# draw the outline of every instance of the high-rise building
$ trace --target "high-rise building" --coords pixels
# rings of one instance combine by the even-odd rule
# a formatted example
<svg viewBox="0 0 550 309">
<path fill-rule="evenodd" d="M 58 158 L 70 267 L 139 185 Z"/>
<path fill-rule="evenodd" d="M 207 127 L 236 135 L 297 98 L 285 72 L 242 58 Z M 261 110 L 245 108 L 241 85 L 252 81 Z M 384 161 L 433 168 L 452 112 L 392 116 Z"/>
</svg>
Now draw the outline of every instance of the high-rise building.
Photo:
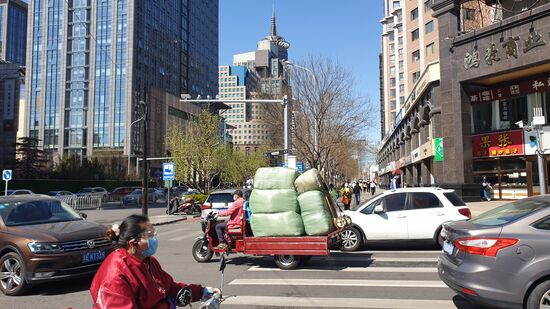
<svg viewBox="0 0 550 309">
<path fill-rule="evenodd" d="M 283 38 L 277 34 L 275 11 L 273 10 L 271 21 L 270 35 L 259 41 L 255 51 L 234 55 L 233 60 L 233 66 L 246 68 L 249 73 L 258 78 L 257 87 L 247 90 L 255 93 L 253 97 L 258 98 L 264 98 L 269 97 L 280 98 L 289 91 L 289 75 L 285 63 L 288 59 L 288 48 L 291 46 Z M 241 118 L 226 118 L 229 124 L 235 127 L 232 131 L 233 138 L 233 142 L 236 148 L 243 150 L 255 148 L 261 144 L 272 144 L 274 141 L 274 133 L 268 124 L 266 114 L 269 107 L 262 103 L 253 103 L 244 107 L 243 114 L 240 114 Z"/>
<path fill-rule="evenodd" d="M 21 95 L 24 88 L 24 69 L 21 65 L 12 63 L 1 62 L 0 65 L 0 149 L 0 166 L 7 167 L 14 163 L 15 157 L 15 146 L 19 121 L 18 117 L 20 107 L 24 104 L 20 104 L 20 100 L 24 99 Z"/>
<path fill-rule="evenodd" d="M 27 11 L 27 3 L 20 0 L 0 0 L 0 60 L 12 63 L 16 63 L 21 65 L 25 65 L 26 49 Z"/>
<path fill-rule="evenodd" d="M 115 151 L 127 155 L 139 151 L 142 139 L 142 122 L 131 124 L 142 116 L 139 101 L 149 101 L 153 87 L 178 97 L 182 94 L 212 96 L 217 92 L 218 0 L 171 0 L 157 1 L 103 0 L 99 1 L 81 0 L 36 0 L 29 3 L 29 27 L 27 59 L 27 102 L 25 128 L 29 136 L 38 138 L 45 149 L 59 155 L 99 156 L 103 153 Z M 150 106 L 149 110 L 154 112 L 167 106 Z"/>
</svg>

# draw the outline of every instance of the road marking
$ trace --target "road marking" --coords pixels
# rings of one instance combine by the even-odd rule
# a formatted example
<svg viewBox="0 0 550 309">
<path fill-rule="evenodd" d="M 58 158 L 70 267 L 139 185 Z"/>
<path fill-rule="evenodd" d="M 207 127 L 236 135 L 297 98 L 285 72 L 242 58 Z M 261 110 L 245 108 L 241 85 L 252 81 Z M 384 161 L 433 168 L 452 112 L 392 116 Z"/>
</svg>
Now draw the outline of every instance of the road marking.
<svg viewBox="0 0 550 309">
<path fill-rule="evenodd" d="M 407 287 L 420 288 L 447 288 L 447 285 L 440 281 L 434 280 L 371 280 L 349 279 L 313 279 L 291 278 L 287 278 L 271 279 L 235 279 L 228 284 L 231 285 L 237 285 L 278 286 L 282 285 L 287 286 L 343 286 L 366 287 L 396 287 L 403 288 Z"/>
<path fill-rule="evenodd" d="M 203 235 L 203 233 L 191 233 L 193 234 L 189 234 L 178 237 L 172 238 L 167 240 L 170 241 L 178 241 L 190 238 L 197 237 L 201 235 Z"/>
<path fill-rule="evenodd" d="M 432 257 L 409 257 L 405 258 L 397 257 L 380 257 L 372 256 L 374 257 L 363 256 L 365 257 L 357 256 L 330 256 L 332 257 L 317 259 L 317 261 L 326 261 L 343 262 L 341 261 L 356 262 L 360 261 L 362 262 L 366 261 L 383 262 L 437 262 L 439 258 L 435 257 L 431 258 Z"/>
<path fill-rule="evenodd" d="M 310 268 L 290 270 L 284 270 L 277 268 L 268 268 L 257 266 L 253 266 L 248 269 L 248 271 L 263 272 L 275 271 L 277 272 L 281 271 L 286 272 L 325 272 L 329 271 L 346 272 L 361 272 L 384 273 L 437 273 L 437 268 L 433 267 L 346 267 L 341 269 L 335 268 L 328 268 L 320 269 Z"/>
<path fill-rule="evenodd" d="M 281 307 L 289 308 L 302 307 L 325 308 L 367 308 L 390 309 L 431 309 L 452 308 L 456 307 L 455 302 L 444 300 L 431 300 L 409 299 L 382 299 L 360 298 L 315 298 L 305 297 L 251 296 L 239 296 L 229 298 L 224 301 L 224 305 L 252 306 Z"/>
</svg>

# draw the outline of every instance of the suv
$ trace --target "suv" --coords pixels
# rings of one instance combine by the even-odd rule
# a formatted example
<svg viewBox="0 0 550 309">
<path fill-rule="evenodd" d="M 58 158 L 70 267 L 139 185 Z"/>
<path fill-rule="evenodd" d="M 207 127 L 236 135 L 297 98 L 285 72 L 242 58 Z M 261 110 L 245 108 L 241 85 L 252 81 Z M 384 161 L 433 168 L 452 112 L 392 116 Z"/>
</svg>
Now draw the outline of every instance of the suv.
<svg viewBox="0 0 550 309">
<path fill-rule="evenodd" d="M 107 190 L 105 188 L 101 187 L 85 187 L 80 190 L 80 191 L 75 194 L 78 196 L 97 196 L 101 197 L 102 201 L 104 202 L 107 200 L 108 194 Z"/>
<path fill-rule="evenodd" d="M 232 205 L 234 201 L 233 196 L 236 189 L 226 189 L 224 190 L 217 190 L 212 192 L 208 197 L 205 202 L 202 206 L 201 219 L 201 224 L 203 231 L 206 229 L 207 222 L 205 220 L 208 214 L 211 212 L 217 213 L 221 211 L 226 210 Z"/>
<path fill-rule="evenodd" d="M 77 276 L 94 273 L 108 254 L 114 249 L 113 243 L 105 237 L 106 228 L 95 223 L 84 220 L 84 214 L 79 214 L 62 201 L 43 195 L 28 195 L 5 198 L 0 196 L 0 275 L 0 290 L 6 295 L 21 295 L 32 284 L 64 279 Z"/>
<path fill-rule="evenodd" d="M 353 225 L 341 233 L 343 249 L 347 251 L 355 251 L 368 241 L 422 240 L 432 240 L 441 246 L 444 242 L 440 235 L 443 222 L 466 220 L 471 217 L 471 212 L 462 199 L 452 190 L 447 190 L 439 188 L 425 187 L 427 188 L 406 188 L 387 191 L 371 200 L 353 211 L 345 211 L 345 214 L 351 217 Z"/>
</svg>

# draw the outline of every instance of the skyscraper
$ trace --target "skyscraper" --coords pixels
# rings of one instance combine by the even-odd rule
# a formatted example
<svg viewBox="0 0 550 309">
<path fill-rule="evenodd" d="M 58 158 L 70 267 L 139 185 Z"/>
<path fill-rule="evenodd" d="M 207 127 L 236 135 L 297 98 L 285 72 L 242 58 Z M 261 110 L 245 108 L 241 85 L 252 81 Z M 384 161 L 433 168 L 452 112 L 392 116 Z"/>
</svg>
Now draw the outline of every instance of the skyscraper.
<svg viewBox="0 0 550 309">
<path fill-rule="evenodd" d="M 38 138 L 43 146 L 54 154 L 67 154 L 83 156 L 99 155 L 103 151 L 117 151 L 125 154 L 134 153 L 140 149 L 142 121 L 131 125 L 133 121 L 140 118 L 140 101 L 145 101 L 154 87 L 176 96 L 182 94 L 199 95 L 214 95 L 217 89 L 218 11 L 218 0 L 166 0 L 162 1 L 130 0 L 36 0 L 30 2 L 29 11 L 30 15 L 27 58 L 27 99 L 28 105 L 25 126 L 29 136 Z M 149 106 L 150 110 L 161 107 Z"/>
<path fill-rule="evenodd" d="M 275 11 L 273 10 L 271 21 L 271 25 L 270 34 L 258 42 L 256 51 L 233 55 L 233 65 L 244 67 L 253 72 L 258 78 L 258 85 L 256 89 L 248 90 L 254 92 L 256 98 L 268 96 L 276 98 L 281 98 L 288 91 L 289 85 L 289 78 L 287 67 L 284 62 L 288 60 L 288 48 L 291 46 L 283 38 L 277 34 Z M 266 123 L 266 111 L 268 107 L 261 103 L 253 103 L 246 107 L 246 117 L 234 118 L 226 118 L 228 123 L 236 128 L 232 130 L 234 146 L 243 150 L 247 148 L 256 147 L 260 144 L 273 144 L 274 133 L 270 127 Z"/>
<path fill-rule="evenodd" d="M 16 63 L 21 65 L 25 64 L 27 17 L 27 4 L 20 0 L 0 0 L 0 60 L 1 60 L 11 63 Z"/>
</svg>

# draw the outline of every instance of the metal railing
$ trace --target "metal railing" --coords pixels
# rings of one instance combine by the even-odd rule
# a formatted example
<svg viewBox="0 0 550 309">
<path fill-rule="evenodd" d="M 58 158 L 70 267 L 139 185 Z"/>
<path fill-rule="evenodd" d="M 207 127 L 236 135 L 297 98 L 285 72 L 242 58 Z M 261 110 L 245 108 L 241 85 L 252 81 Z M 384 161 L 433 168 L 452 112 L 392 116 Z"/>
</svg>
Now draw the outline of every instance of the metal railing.
<svg viewBox="0 0 550 309">
<path fill-rule="evenodd" d="M 102 207 L 102 196 L 61 196 L 55 198 L 64 202 L 70 206 L 75 210 L 96 209 Z"/>
</svg>

